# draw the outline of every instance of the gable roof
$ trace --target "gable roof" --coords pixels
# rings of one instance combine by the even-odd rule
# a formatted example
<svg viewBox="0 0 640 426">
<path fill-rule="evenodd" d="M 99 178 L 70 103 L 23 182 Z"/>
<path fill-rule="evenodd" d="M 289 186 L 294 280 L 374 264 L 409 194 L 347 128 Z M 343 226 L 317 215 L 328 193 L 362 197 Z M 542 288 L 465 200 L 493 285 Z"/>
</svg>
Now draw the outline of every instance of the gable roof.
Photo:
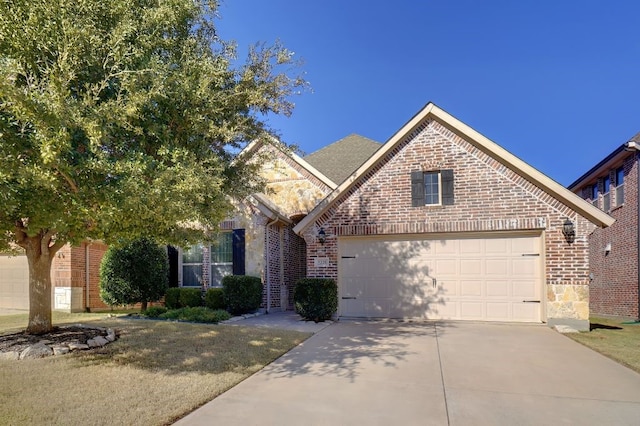
<svg viewBox="0 0 640 426">
<path fill-rule="evenodd" d="M 620 162 L 621 159 L 630 155 L 630 152 L 640 151 L 640 132 L 639 132 L 626 142 L 617 148 L 601 161 L 568 186 L 569 189 L 573 191 L 577 190 L 582 184 L 586 183 L 594 177 L 601 175 L 610 169 L 616 163 Z"/>
<path fill-rule="evenodd" d="M 337 184 L 341 183 L 355 171 L 383 145 L 366 137 L 355 134 L 351 134 L 304 157 L 306 161 Z"/>
<path fill-rule="evenodd" d="M 518 158 L 500 146 L 430 102 L 415 115 L 363 164 L 324 199 L 299 223 L 295 226 L 294 230 L 297 234 L 301 234 L 323 214 L 335 204 L 340 196 L 351 188 L 393 149 L 418 127 L 427 120 L 434 119 L 475 146 L 509 167 L 528 180 L 533 183 L 558 200 L 571 208 L 598 226 L 605 227 L 612 225 L 615 220 L 610 216 Z"/>
<path fill-rule="evenodd" d="M 323 173 L 307 161 L 290 150 L 281 142 L 275 138 L 274 137 L 269 145 L 275 148 L 283 154 L 290 158 L 316 178 L 326 185 L 332 190 L 336 188 L 337 184 Z M 250 143 L 241 151 L 239 155 L 251 155 L 268 143 L 259 140 L 255 140 Z"/>
</svg>

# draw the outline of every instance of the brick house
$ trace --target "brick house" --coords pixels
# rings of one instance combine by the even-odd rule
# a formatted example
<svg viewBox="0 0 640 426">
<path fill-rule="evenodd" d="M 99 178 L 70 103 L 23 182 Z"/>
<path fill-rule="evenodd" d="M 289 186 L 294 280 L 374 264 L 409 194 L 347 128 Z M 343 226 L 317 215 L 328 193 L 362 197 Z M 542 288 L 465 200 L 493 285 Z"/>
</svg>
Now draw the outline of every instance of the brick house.
<svg viewBox="0 0 640 426">
<path fill-rule="evenodd" d="M 598 227 L 608 227 L 615 221 L 610 216 L 541 173 L 430 102 L 293 228 L 305 239 L 307 247 L 307 276 L 337 279 L 339 291 L 339 317 L 405 317 L 534 322 L 571 325 L 580 329 L 588 329 L 589 307 L 589 235 Z"/>
<path fill-rule="evenodd" d="M 633 318 L 638 319 L 640 315 L 639 308 L 639 249 L 640 239 L 639 190 L 639 168 L 640 132 L 617 148 L 568 187 L 573 192 L 615 218 L 616 222 L 608 228 L 595 228 L 589 236 L 589 268 L 591 276 L 590 293 L 590 309 L 592 313 Z"/>
<path fill-rule="evenodd" d="M 293 309 L 293 285 L 297 279 L 306 275 L 306 246 L 304 240 L 292 231 L 295 224 L 332 190 L 377 150 L 381 144 L 357 135 L 350 135 L 304 158 L 275 145 L 251 144 L 246 150 L 269 159 L 261 170 L 268 184 L 264 194 L 256 194 L 238 204 L 234 216 L 220 224 L 220 232 L 214 244 L 199 244 L 186 248 L 167 247 L 170 266 L 170 285 L 176 286 L 206 288 L 219 286 L 225 274 L 247 274 L 261 277 L 265 285 L 264 308 L 272 310 Z M 53 297 L 53 308 L 57 310 L 76 311 L 108 309 L 99 296 L 99 265 L 108 246 L 99 242 L 86 242 L 77 247 L 68 245 L 59 251 L 52 265 Z M 0 308 L 28 310 L 28 267 L 25 255 L 12 256 L 0 255 Z"/>
</svg>

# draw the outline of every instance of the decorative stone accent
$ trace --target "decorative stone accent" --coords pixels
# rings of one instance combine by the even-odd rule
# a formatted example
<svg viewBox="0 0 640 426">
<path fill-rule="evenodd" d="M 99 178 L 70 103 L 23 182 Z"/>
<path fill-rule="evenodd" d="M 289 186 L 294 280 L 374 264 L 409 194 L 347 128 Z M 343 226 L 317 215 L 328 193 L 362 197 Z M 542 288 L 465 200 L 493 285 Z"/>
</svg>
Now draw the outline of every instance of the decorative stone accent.
<svg viewBox="0 0 640 426">
<path fill-rule="evenodd" d="M 75 343 L 71 343 L 70 345 L 69 343 L 69 348 L 71 351 L 76 350 L 85 350 L 90 348 L 91 347 L 87 344 Z"/>
<path fill-rule="evenodd" d="M 109 329 L 78 324 L 67 328 L 75 328 L 76 332 L 78 328 L 91 329 L 106 335 L 96 335 L 96 333 L 83 334 L 87 337 L 91 335 L 96 336 L 87 340 L 87 344 L 77 340 L 63 340 L 53 338 L 53 340 L 43 339 L 28 345 L 16 346 L 20 350 L 10 350 L 11 348 L 5 352 L 0 352 L 0 359 L 12 360 L 40 358 L 51 356 L 62 355 L 79 350 L 86 350 L 104 346 L 116 340 L 118 335 L 114 329 Z"/>
<path fill-rule="evenodd" d="M 54 357 L 56 355 L 61 355 L 66 354 L 70 352 L 70 348 L 67 346 L 56 346 L 52 348 Z"/>
<path fill-rule="evenodd" d="M 20 353 L 20 359 L 30 359 L 41 358 L 53 355 L 53 351 L 50 347 L 43 343 L 40 342 L 28 347 Z"/>
<path fill-rule="evenodd" d="M 552 284 L 547 286 L 547 296 L 548 318 L 566 318 L 582 320 L 588 320 L 589 316 L 589 289 L 588 285 Z"/>
<path fill-rule="evenodd" d="M 13 351 L 11 352 L 4 352 L 0 353 L 0 359 L 13 360 L 18 360 L 20 357 L 20 353 L 18 352 Z"/>
</svg>

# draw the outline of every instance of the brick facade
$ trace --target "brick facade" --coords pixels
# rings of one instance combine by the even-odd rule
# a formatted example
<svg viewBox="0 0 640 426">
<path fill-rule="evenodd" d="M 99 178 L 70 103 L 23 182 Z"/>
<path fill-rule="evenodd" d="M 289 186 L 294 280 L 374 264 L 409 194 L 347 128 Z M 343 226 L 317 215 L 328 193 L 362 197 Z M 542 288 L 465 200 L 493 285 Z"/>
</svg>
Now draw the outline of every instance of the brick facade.
<svg viewBox="0 0 640 426">
<path fill-rule="evenodd" d="M 611 164 L 604 173 L 585 181 L 585 185 L 575 191 L 584 198 L 593 203 L 591 188 L 594 184 L 598 184 L 599 188 L 598 206 L 602 208 L 604 204 L 604 193 L 609 192 L 610 200 L 610 215 L 617 220 L 611 227 L 601 229 L 597 227 L 589 237 L 590 251 L 590 271 L 593 277 L 590 288 L 590 309 L 593 314 L 599 314 L 635 318 L 639 318 L 638 305 L 638 223 L 639 219 L 638 204 L 638 161 L 635 153 L 629 153 L 620 162 Z M 615 172 L 620 166 L 624 168 L 624 204 L 616 204 Z M 612 186 L 607 192 L 603 186 L 604 178 L 608 173 Z M 604 250 L 610 245 L 611 251 Z"/>
<path fill-rule="evenodd" d="M 588 236 L 595 227 L 589 221 L 516 172 L 435 120 L 429 120 L 421 124 L 402 140 L 352 187 L 338 198 L 304 233 L 307 244 L 307 270 L 309 276 L 338 278 L 337 237 L 345 235 L 372 235 L 417 234 L 450 233 L 454 234 L 532 231 L 544 235 L 546 300 L 543 318 L 567 318 L 582 321 L 588 320 L 588 287 L 589 283 L 588 248 Z M 411 171 L 434 171 L 448 169 L 454 170 L 455 201 L 453 205 L 411 207 Z M 567 243 L 562 233 L 562 224 L 569 217 L 576 225 L 577 236 L 573 244 Z M 324 245 L 319 244 L 315 236 L 321 226 L 329 237 Z M 315 267 L 317 257 L 329 257 L 329 267 Z M 572 298 L 566 297 L 568 288 Z"/>
<path fill-rule="evenodd" d="M 83 311 L 87 309 L 109 309 L 108 305 L 104 304 L 100 298 L 99 291 L 99 269 L 102 258 L 107 249 L 105 244 L 98 242 L 84 242 L 77 246 L 66 245 L 58 251 L 52 265 L 52 282 L 54 289 L 54 309 L 76 312 Z"/>
</svg>

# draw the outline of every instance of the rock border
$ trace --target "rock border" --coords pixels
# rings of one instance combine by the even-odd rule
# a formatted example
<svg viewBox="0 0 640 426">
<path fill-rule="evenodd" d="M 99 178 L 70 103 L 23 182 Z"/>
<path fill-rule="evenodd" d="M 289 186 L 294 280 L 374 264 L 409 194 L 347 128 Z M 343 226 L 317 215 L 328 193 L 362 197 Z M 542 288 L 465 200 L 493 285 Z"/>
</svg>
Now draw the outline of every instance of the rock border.
<svg viewBox="0 0 640 426">
<path fill-rule="evenodd" d="M 104 346 L 118 339 L 118 335 L 115 329 L 78 324 L 67 326 L 100 331 L 103 334 L 90 339 L 85 343 L 81 343 L 77 341 L 59 344 L 43 339 L 36 343 L 20 351 L 12 351 L 0 353 L 0 359 L 17 360 L 42 358 L 52 356 L 58 356 L 77 351 L 87 350 Z"/>
</svg>

